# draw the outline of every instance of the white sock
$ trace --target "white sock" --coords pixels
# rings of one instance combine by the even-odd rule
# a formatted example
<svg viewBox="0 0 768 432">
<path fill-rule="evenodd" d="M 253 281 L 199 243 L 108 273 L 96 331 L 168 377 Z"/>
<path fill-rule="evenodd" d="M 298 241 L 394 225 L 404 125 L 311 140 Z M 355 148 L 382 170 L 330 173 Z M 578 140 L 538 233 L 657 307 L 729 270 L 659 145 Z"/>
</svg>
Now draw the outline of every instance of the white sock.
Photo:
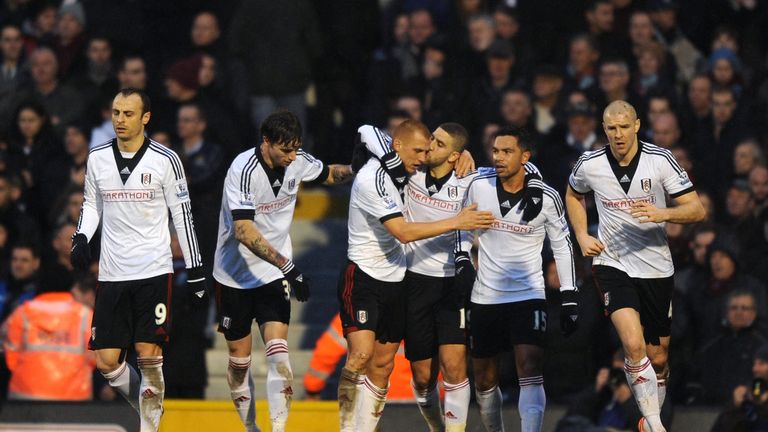
<svg viewBox="0 0 768 432">
<path fill-rule="evenodd" d="M 291 367 L 289 360 L 287 341 L 283 339 L 273 339 L 266 343 L 265 348 L 267 367 L 268 367 L 266 385 L 268 402 L 272 427 L 272 432 L 284 432 L 292 399 L 293 393 L 292 387 L 293 379 Z"/>
<path fill-rule="evenodd" d="M 625 375 L 642 414 L 646 421 L 646 425 L 650 428 L 650 432 L 660 432 L 665 431 L 660 419 L 660 410 L 659 406 L 657 378 L 650 361 L 647 357 L 643 357 L 639 362 L 633 362 L 625 358 Z"/>
<path fill-rule="evenodd" d="M 339 406 L 340 432 L 355 432 L 356 428 L 356 415 L 358 398 L 362 391 L 362 387 L 365 376 L 359 373 L 350 370 L 346 368 L 342 368 L 341 376 L 340 376 L 337 395 Z"/>
<path fill-rule="evenodd" d="M 135 410 L 139 413 L 139 395 L 140 379 L 135 369 L 124 361 L 116 370 L 106 374 L 102 374 L 104 378 L 108 381 L 109 385 L 122 395 Z"/>
<path fill-rule="evenodd" d="M 357 425 L 356 432 L 375 432 L 378 422 L 382 414 L 385 405 L 388 388 L 380 388 L 375 385 L 366 377 L 364 381 L 364 387 L 360 395 L 360 401 L 358 405 L 356 420 Z"/>
<path fill-rule="evenodd" d="M 255 407 L 254 384 L 250 368 L 251 361 L 251 357 L 234 357 L 230 356 L 227 372 L 227 380 L 230 390 L 231 398 L 238 414 L 247 432 L 258 431 L 255 420 Z"/>
<path fill-rule="evenodd" d="M 540 432 L 542 427 L 543 417 L 546 404 L 546 397 L 543 385 L 543 376 L 536 376 L 534 377 L 519 378 L 520 391 L 518 407 L 521 418 L 522 432 Z"/>
<path fill-rule="evenodd" d="M 468 410 L 471 394 L 469 380 L 467 379 L 457 384 L 451 384 L 444 381 L 445 397 L 445 418 L 446 432 L 463 432 L 466 427 Z"/>
<path fill-rule="evenodd" d="M 163 359 L 161 355 L 154 357 L 144 357 L 138 358 L 138 365 L 141 372 L 141 379 L 139 403 L 140 410 L 141 432 L 156 432 L 159 428 L 160 422 L 163 412 L 163 403 L 165 386 L 162 369 Z"/>
<path fill-rule="evenodd" d="M 437 385 L 430 389 L 421 390 L 421 391 L 416 388 L 415 383 L 411 380 L 411 386 L 420 412 L 427 424 L 430 432 L 441 432 L 443 429 L 443 416 L 440 401 L 439 393 L 437 390 Z"/>
<path fill-rule="evenodd" d="M 659 409 L 661 410 L 663 406 L 665 400 L 666 392 L 666 381 L 668 377 L 668 373 L 664 372 L 657 374 L 657 393 L 659 405 Z"/>
<path fill-rule="evenodd" d="M 501 409 L 502 405 L 502 394 L 498 385 L 486 391 L 475 390 L 476 397 L 480 410 L 481 421 L 487 432 L 504 432 L 503 422 Z"/>
</svg>

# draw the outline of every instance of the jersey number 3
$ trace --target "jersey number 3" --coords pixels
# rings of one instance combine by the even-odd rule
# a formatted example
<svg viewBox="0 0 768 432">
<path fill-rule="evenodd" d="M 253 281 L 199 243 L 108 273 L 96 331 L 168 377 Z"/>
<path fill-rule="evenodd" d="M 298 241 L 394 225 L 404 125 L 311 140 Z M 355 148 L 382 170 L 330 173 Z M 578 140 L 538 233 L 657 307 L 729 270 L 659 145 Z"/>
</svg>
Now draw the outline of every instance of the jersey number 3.
<svg viewBox="0 0 768 432">
<path fill-rule="evenodd" d="M 282 283 L 284 291 L 286 301 L 290 301 L 291 289 L 290 283 L 286 280 L 283 280 Z"/>
</svg>

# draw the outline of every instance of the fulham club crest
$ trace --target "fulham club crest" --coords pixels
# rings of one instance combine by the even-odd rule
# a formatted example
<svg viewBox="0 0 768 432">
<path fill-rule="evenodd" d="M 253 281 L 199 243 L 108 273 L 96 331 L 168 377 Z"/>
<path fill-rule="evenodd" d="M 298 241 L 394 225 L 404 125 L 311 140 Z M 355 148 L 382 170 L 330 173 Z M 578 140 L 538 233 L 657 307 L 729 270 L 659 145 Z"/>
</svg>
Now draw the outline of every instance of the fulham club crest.
<svg viewBox="0 0 768 432">
<path fill-rule="evenodd" d="M 368 319 L 367 311 L 365 310 L 359 310 L 357 314 L 358 316 L 358 322 L 362 324 L 366 323 Z"/>
<path fill-rule="evenodd" d="M 458 195 L 458 189 L 456 186 L 452 186 L 448 188 L 447 192 L 450 199 L 457 199 Z"/>
<path fill-rule="evenodd" d="M 151 183 L 151 174 L 149 173 L 142 173 L 141 176 L 141 181 L 142 185 L 147 186 L 149 186 Z"/>
<path fill-rule="evenodd" d="M 641 185 L 642 189 L 645 193 L 649 193 L 651 190 L 652 186 L 651 179 L 649 178 L 643 178 L 641 181 Z"/>
</svg>

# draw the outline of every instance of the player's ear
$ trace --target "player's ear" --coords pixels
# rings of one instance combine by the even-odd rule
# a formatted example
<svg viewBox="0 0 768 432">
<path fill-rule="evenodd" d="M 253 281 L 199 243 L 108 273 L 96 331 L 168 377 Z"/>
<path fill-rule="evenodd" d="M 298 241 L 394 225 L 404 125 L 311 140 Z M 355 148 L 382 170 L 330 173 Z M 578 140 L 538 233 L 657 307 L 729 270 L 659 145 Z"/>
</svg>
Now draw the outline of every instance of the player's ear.
<svg viewBox="0 0 768 432">
<path fill-rule="evenodd" d="M 528 150 L 524 151 L 523 151 L 522 155 L 521 160 L 522 165 L 525 165 L 529 160 L 531 156 L 531 152 Z"/>
<path fill-rule="evenodd" d="M 634 128 L 634 132 L 637 133 L 639 131 L 640 127 L 640 119 L 636 119 L 635 121 Z"/>
<path fill-rule="evenodd" d="M 398 138 L 394 138 L 392 144 L 392 149 L 395 151 L 400 151 L 402 147 L 402 143 L 400 139 Z"/>
<path fill-rule="evenodd" d="M 142 114 L 142 123 L 145 127 L 147 125 L 151 117 L 151 112 L 146 112 Z"/>
<path fill-rule="evenodd" d="M 449 155 L 448 160 L 448 162 L 452 163 L 457 161 L 461 156 L 461 152 L 455 151 L 454 151 Z"/>
</svg>

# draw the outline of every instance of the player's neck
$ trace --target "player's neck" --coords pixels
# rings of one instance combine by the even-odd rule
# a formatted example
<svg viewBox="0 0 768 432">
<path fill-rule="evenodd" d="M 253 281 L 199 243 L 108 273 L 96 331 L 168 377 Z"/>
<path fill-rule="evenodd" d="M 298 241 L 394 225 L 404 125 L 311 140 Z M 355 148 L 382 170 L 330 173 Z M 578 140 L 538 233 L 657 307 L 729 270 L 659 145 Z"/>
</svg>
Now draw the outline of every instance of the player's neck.
<svg viewBox="0 0 768 432">
<path fill-rule="evenodd" d="M 629 150 L 623 157 L 617 154 L 613 149 L 609 147 L 612 155 L 617 162 L 618 162 L 619 166 L 626 166 L 630 164 L 633 159 L 636 155 L 639 149 L 638 140 L 636 136 L 634 142 Z"/>
<path fill-rule="evenodd" d="M 522 190 L 524 186 L 525 176 L 525 170 L 521 168 L 517 173 L 509 177 L 503 178 L 499 177 L 499 181 L 501 181 L 502 187 L 506 192 L 511 193 L 516 193 Z"/>
<path fill-rule="evenodd" d="M 274 164 L 270 157 L 268 152 L 265 146 L 267 145 L 266 143 L 262 143 L 259 149 L 261 156 L 262 161 L 271 169 L 274 169 Z"/>
<path fill-rule="evenodd" d="M 145 138 L 143 132 L 132 139 L 128 140 L 122 140 L 119 138 L 117 138 L 118 149 L 123 152 L 128 152 L 132 153 L 136 152 L 140 149 L 144 142 Z"/>
<path fill-rule="evenodd" d="M 447 162 L 435 167 L 430 167 L 429 171 L 431 176 L 436 179 L 441 179 L 447 175 L 454 170 L 454 165 Z"/>
</svg>

